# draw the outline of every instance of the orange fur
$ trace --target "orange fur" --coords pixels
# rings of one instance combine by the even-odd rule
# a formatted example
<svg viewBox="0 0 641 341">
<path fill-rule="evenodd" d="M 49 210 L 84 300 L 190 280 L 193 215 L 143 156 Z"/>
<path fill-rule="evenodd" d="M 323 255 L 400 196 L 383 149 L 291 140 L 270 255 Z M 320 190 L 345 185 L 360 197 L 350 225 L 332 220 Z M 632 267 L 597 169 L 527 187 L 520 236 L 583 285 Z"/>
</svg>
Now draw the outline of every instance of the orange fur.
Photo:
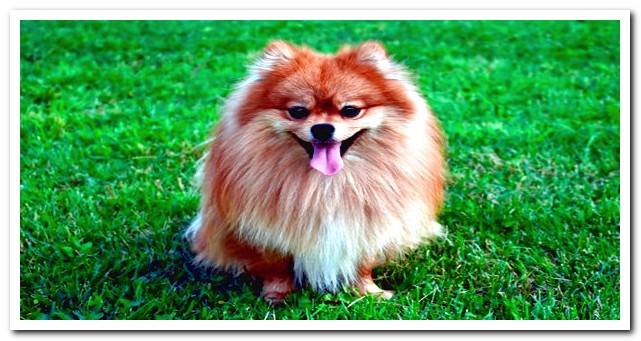
<svg viewBox="0 0 641 341">
<path fill-rule="evenodd" d="M 306 277 L 314 288 L 335 290 L 341 285 L 371 282 L 371 267 L 400 254 L 439 234 L 436 214 L 443 202 L 444 180 L 443 140 L 438 122 L 401 67 L 391 61 L 381 44 L 368 42 L 356 47 L 345 47 L 335 55 L 323 55 L 306 48 L 295 47 L 284 42 L 272 42 L 266 49 L 245 80 L 229 98 L 204 165 L 201 210 L 199 217 L 190 228 L 194 248 L 199 258 L 216 266 L 236 271 L 245 271 L 264 280 L 263 296 L 283 298 L 293 287 L 293 276 Z M 332 123 L 336 128 L 336 138 L 343 141 L 360 131 L 364 131 L 343 156 L 344 168 L 335 176 L 325 176 L 309 166 L 310 157 L 293 137 L 310 142 L 309 128 L 316 123 Z M 363 110 L 358 118 L 344 118 L 339 111 L 344 103 L 357 103 Z M 303 120 L 289 118 L 286 110 L 293 105 L 306 106 L 311 114 Z"/>
</svg>

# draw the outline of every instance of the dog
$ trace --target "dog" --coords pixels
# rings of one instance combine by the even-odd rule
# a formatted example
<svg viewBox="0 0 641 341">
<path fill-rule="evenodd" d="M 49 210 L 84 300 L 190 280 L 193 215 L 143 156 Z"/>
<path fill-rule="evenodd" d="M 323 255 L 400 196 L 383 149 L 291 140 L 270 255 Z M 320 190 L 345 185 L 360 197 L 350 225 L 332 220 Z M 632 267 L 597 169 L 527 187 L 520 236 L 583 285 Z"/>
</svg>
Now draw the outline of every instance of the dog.
<svg viewBox="0 0 641 341">
<path fill-rule="evenodd" d="M 263 282 L 261 294 L 269 303 L 280 303 L 299 283 L 306 282 L 315 290 L 333 292 L 345 286 L 352 286 L 361 295 L 369 294 L 390 298 L 394 292 L 380 289 L 372 279 L 372 269 L 442 234 L 442 226 L 435 221 L 444 199 L 445 181 L 444 137 L 437 119 L 403 67 L 393 61 L 381 43 L 368 41 L 357 46 L 345 46 L 332 56 L 282 41 L 273 41 L 267 45 L 248 73 L 227 99 L 208 152 L 202 164 L 200 210 L 187 232 L 196 260 L 235 273 L 245 272 Z"/>
</svg>

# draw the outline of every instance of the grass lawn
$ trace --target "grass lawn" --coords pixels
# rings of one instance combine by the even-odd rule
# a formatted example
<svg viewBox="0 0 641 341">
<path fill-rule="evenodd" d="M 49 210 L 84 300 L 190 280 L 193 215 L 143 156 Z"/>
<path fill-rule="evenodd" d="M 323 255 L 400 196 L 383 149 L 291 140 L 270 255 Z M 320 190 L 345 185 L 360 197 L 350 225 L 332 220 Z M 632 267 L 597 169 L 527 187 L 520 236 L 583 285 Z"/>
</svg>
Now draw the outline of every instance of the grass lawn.
<svg viewBox="0 0 641 341">
<path fill-rule="evenodd" d="M 238 22 L 97 22 L 29 21 L 21 24 L 21 104 L 20 108 L 21 188 L 21 305 L 20 318 L 26 319 L 619 319 L 619 22 L 531 21 L 330 22 L 272 21 Z M 359 298 L 347 290 L 334 294 L 316 293 L 307 288 L 292 294 L 283 306 L 272 308 L 257 297 L 259 286 L 243 275 L 238 278 L 193 267 L 182 232 L 196 212 L 199 199 L 191 181 L 206 138 L 216 121 L 224 98 L 268 40 L 281 38 L 331 53 L 342 44 L 375 39 L 384 43 L 393 57 L 415 73 L 418 84 L 439 117 L 448 138 L 449 185 L 446 204 L 439 220 L 448 230 L 447 237 L 375 272 L 379 284 L 398 293 L 391 301 L 380 301 L 371 297 Z"/>
</svg>

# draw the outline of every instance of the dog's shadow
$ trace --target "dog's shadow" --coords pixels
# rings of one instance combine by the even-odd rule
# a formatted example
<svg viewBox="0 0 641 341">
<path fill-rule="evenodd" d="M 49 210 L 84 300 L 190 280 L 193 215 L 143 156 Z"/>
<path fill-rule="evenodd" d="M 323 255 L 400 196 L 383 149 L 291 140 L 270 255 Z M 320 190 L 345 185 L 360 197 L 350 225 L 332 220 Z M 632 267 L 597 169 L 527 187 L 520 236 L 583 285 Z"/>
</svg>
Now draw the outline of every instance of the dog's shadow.
<svg viewBox="0 0 641 341">
<path fill-rule="evenodd" d="M 203 285 L 214 291 L 215 295 L 223 299 L 229 298 L 233 295 L 239 294 L 244 288 L 248 288 L 257 295 L 260 291 L 259 283 L 246 274 L 234 275 L 228 272 L 219 270 L 205 264 L 201 264 L 195 261 L 195 254 L 190 248 L 189 241 L 185 238 L 184 233 L 186 226 L 177 231 L 173 236 L 170 249 L 160 258 L 154 257 L 145 265 L 139 273 L 139 277 L 145 278 L 149 280 L 156 280 L 163 279 L 171 283 L 171 288 L 175 290 L 180 290 L 190 287 L 197 288 L 198 291 L 202 290 Z M 196 297 L 200 296 L 200 292 L 190 293 Z M 195 284 L 193 283 L 204 284 L 193 286 L 188 284 Z"/>
</svg>

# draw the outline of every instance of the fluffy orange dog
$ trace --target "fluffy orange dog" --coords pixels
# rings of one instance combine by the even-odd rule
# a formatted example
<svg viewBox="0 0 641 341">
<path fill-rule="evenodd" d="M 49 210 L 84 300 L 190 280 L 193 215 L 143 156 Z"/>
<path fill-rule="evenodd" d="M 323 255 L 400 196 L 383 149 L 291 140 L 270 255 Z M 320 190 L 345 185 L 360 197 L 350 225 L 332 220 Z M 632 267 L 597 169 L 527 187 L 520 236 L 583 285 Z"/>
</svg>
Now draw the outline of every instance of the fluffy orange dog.
<svg viewBox="0 0 641 341">
<path fill-rule="evenodd" d="M 443 141 L 438 122 L 402 67 L 392 61 L 379 43 L 367 42 L 359 46 L 342 48 L 336 55 L 325 55 L 280 41 L 271 42 L 227 101 L 202 171 L 202 199 L 200 213 L 187 231 L 198 260 L 235 272 L 245 271 L 263 281 L 262 295 L 268 302 L 279 302 L 294 289 L 296 281 L 305 279 L 314 289 L 334 291 L 344 285 L 354 286 L 363 294 L 374 294 L 389 298 L 393 294 L 376 286 L 372 279 L 372 269 L 387 260 L 419 245 L 422 241 L 439 235 L 442 229 L 435 219 L 443 199 L 444 181 Z"/>
</svg>

